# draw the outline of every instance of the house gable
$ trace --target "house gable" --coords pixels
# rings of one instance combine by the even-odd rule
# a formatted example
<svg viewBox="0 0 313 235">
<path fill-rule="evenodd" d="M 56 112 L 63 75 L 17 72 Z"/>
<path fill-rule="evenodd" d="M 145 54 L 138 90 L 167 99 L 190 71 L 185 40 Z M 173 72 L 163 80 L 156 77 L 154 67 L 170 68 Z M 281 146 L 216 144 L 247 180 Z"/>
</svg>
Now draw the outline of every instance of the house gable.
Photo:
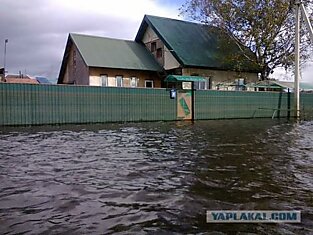
<svg viewBox="0 0 313 235">
<path fill-rule="evenodd" d="M 138 43 L 131 41 L 84 35 L 74 34 L 70 34 L 67 43 L 59 76 L 58 83 L 76 84 L 85 85 L 90 85 L 90 81 L 89 68 L 101 68 L 143 71 L 162 72 L 162 68 L 144 46 Z"/>
<path fill-rule="evenodd" d="M 145 38 L 146 30 L 150 27 L 161 40 L 182 67 L 194 67 L 207 68 L 221 70 L 238 70 L 250 72 L 259 72 L 255 62 L 255 57 L 251 51 L 247 52 L 251 54 L 251 60 L 248 60 L 243 54 L 236 42 L 218 28 L 201 24 L 166 18 L 146 15 L 143 20 L 135 40 L 138 42 L 142 42 Z M 246 47 L 245 50 L 249 50 Z"/>
<path fill-rule="evenodd" d="M 77 46 L 73 40 L 73 38 L 69 35 L 61 67 L 58 80 L 58 84 L 72 84 L 89 85 L 89 74 L 88 67 Z"/>
<path fill-rule="evenodd" d="M 176 69 L 182 66 L 180 64 L 177 60 L 172 53 L 172 50 L 169 50 L 167 47 L 155 32 L 148 24 L 147 26 L 144 33 L 142 38 L 142 42 L 146 47 L 153 55 L 160 65 L 164 67 L 165 70 L 169 70 Z M 159 56 L 159 51 L 157 50 L 161 50 L 161 56 Z"/>
</svg>

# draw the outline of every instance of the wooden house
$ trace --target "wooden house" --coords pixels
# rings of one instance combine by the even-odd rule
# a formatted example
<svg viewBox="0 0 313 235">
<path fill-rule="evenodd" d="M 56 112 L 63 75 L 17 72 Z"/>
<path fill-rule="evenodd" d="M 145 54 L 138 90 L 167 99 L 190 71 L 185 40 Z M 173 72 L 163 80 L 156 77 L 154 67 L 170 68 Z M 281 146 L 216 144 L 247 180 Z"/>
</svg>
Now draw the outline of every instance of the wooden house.
<svg viewBox="0 0 313 235">
<path fill-rule="evenodd" d="M 59 84 L 70 84 L 104 86 L 131 87 L 163 87 L 165 78 L 170 75 L 195 76 L 205 78 L 194 82 L 195 89 L 222 89 L 221 84 L 244 84 L 258 81 L 258 74 L 259 70 L 255 62 L 256 58 L 250 50 L 237 43 L 218 28 L 195 23 L 154 16 L 146 15 L 143 20 L 134 41 L 129 41 L 82 35 L 70 34 L 67 43 L 58 81 Z"/>
<path fill-rule="evenodd" d="M 135 41 L 139 43 L 143 43 L 146 47 L 153 54 L 155 58 L 162 66 L 167 74 L 190 76 L 200 76 L 206 78 L 206 82 L 196 82 L 196 89 L 220 89 L 219 86 L 222 83 L 228 84 L 233 83 L 237 84 L 254 82 L 258 81 L 258 74 L 259 70 L 255 62 L 256 58 L 252 52 L 243 46 L 238 44 L 225 33 L 218 28 L 201 24 L 166 18 L 146 15 L 142 22 L 136 37 Z M 230 86 L 228 90 L 237 86 Z"/>
<path fill-rule="evenodd" d="M 161 87 L 161 79 L 157 74 L 163 71 L 161 67 L 145 47 L 139 43 L 132 41 L 123 40 L 75 34 L 70 34 L 67 43 L 64 55 L 58 80 L 58 84 L 74 84 L 79 85 L 102 86 L 131 87 L 145 87 L 150 88 L 157 87 Z"/>
</svg>

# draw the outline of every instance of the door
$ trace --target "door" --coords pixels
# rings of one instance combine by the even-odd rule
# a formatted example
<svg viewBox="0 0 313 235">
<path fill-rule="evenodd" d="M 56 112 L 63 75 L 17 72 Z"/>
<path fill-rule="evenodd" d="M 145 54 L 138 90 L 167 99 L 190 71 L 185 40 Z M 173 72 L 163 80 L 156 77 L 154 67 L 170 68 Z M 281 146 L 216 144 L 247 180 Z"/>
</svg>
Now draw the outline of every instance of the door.
<svg viewBox="0 0 313 235">
<path fill-rule="evenodd" d="M 192 97 L 192 91 L 190 90 L 179 90 L 177 96 L 177 117 L 178 119 L 187 120 L 192 120 L 193 116 L 193 109 L 192 104 L 193 106 Z"/>
</svg>

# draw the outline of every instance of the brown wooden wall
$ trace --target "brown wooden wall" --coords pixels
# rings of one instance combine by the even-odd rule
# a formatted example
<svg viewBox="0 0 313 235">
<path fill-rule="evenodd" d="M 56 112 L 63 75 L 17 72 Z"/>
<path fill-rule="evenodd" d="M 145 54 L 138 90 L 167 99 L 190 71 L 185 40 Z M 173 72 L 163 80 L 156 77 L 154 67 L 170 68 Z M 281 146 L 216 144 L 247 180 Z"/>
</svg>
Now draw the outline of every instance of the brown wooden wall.
<svg viewBox="0 0 313 235">
<path fill-rule="evenodd" d="M 89 69 L 85 63 L 80 53 L 77 48 L 73 43 L 72 45 L 69 54 L 66 69 L 63 80 L 64 85 L 65 84 L 70 84 L 85 85 L 89 85 Z"/>
</svg>

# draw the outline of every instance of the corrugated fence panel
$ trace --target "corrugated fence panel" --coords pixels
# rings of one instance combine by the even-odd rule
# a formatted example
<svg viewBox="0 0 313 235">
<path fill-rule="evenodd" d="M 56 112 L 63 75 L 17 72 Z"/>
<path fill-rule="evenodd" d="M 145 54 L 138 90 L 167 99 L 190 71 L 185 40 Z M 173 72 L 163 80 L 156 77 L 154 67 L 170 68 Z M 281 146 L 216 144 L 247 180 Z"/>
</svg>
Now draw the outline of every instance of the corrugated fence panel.
<svg viewBox="0 0 313 235">
<path fill-rule="evenodd" d="M 313 93 L 309 94 L 301 94 L 300 103 L 301 101 L 301 107 L 303 111 L 304 109 L 304 114 L 305 118 L 312 119 L 313 117 Z"/>
<path fill-rule="evenodd" d="M 219 91 L 196 91 L 195 96 L 195 119 L 214 119 L 237 118 L 269 117 L 275 116 L 286 117 L 288 113 L 288 93 L 268 92 L 253 92 Z M 292 106 L 292 99 L 290 99 L 291 105 Z"/>
<path fill-rule="evenodd" d="M 81 123 L 92 123 L 115 122 L 140 121 L 176 120 L 176 100 L 170 100 L 168 91 L 164 89 L 119 88 L 113 87 L 98 87 L 46 85 L 12 84 L 0 83 L 0 125 L 31 125 L 52 124 Z"/>
<path fill-rule="evenodd" d="M 123 122 L 132 121 L 166 121 L 177 120 L 177 100 L 170 99 L 168 90 L 162 89 L 127 88 L 49 85 L 12 84 L 0 83 L 0 125 L 29 125 L 83 123 Z M 288 108 L 293 109 L 293 94 L 270 92 L 199 91 L 195 91 L 195 119 L 218 119 L 264 117 L 270 117 L 274 116 L 286 117 L 288 114 Z M 301 107 L 305 116 L 313 118 L 313 94 L 301 94 Z"/>
</svg>

